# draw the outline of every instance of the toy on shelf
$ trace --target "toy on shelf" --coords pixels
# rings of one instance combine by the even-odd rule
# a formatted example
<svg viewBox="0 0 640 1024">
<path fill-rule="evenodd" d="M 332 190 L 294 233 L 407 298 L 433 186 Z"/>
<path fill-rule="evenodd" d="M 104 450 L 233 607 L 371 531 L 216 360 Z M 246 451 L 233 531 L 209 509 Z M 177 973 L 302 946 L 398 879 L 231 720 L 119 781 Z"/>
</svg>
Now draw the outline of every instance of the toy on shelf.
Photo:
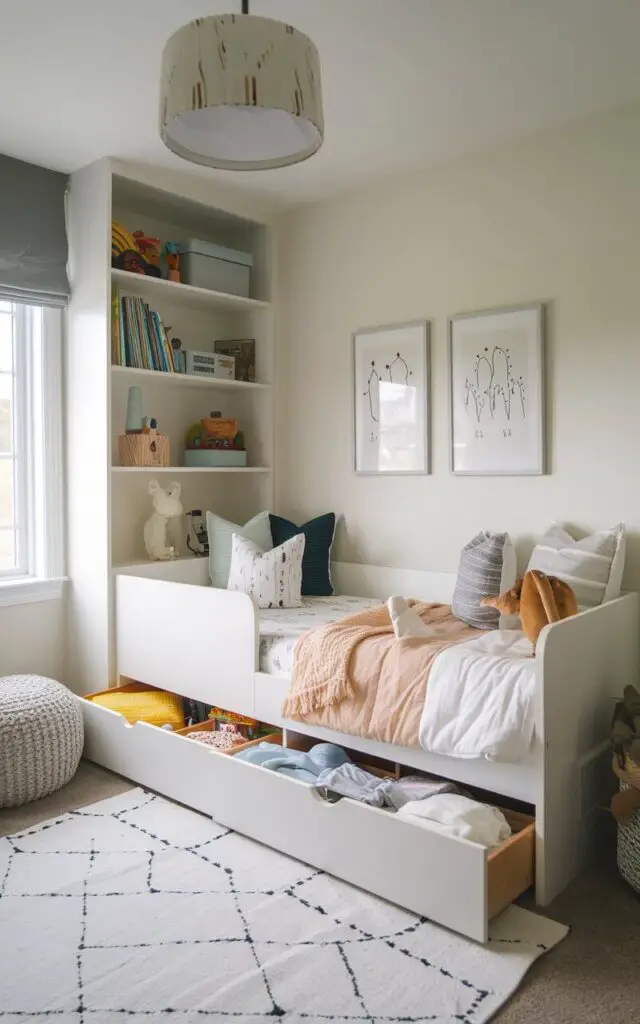
<svg viewBox="0 0 640 1024">
<path fill-rule="evenodd" d="M 181 486 L 178 482 L 171 482 L 167 489 L 162 488 L 157 480 L 152 480 L 149 484 L 149 493 L 152 497 L 153 513 L 144 525 L 144 543 L 149 558 L 153 560 L 171 560 L 177 557 L 179 552 L 175 546 L 167 544 L 167 527 L 170 519 L 182 516 L 184 511 L 180 500 Z"/>
<path fill-rule="evenodd" d="M 188 550 L 197 556 L 204 557 L 208 557 L 209 553 L 208 535 L 205 521 L 201 509 L 195 509 L 186 513 L 188 520 L 188 529 L 186 543 Z"/>
<path fill-rule="evenodd" d="M 238 429 L 238 420 L 223 418 L 219 412 L 212 412 L 209 416 L 188 428 L 185 438 L 185 465 L 193 467 L 200 466 L 236 468 L 246 467 L 247 459 L 244 434 Z"/>
<path fill-rule="evenodd" d="M 185 352 L 182 348 L 182 343 L 180 338 L 171 338 L 170 343 L 172 348 L 174 368 L 176 373 L 186 373 Z M 167 333 L 172 328 L 167 328 Z"/>
<path fill-rule="evenodd" d="M 154 266 L 147 260 L 138 247 L 137 238 L 116 221 L 112 221 L 112 246 L 111 261 L 112 267 L 132 273 L 157 277 L 161 276 L 160 268 Z"/>
<path fill-rule="evenodd" d="M 169 281 L 180 283 L 180 270 L 179 268 L 180 260 L 177 243 L 170 241 L 165 244 L 163 252 L 164 258 L 167 265 L 167 277 Z"/>
<path fill-rule="evenodd" d="M 144 235 L 144 231 L 138 230 L 132 233 L 136 246 L 145 261 L 147 265 L 144 271 L 149 276 L 161 277 L 160 261 L 162 249 L 162 243 L 160 239 Z"/>
</svg>

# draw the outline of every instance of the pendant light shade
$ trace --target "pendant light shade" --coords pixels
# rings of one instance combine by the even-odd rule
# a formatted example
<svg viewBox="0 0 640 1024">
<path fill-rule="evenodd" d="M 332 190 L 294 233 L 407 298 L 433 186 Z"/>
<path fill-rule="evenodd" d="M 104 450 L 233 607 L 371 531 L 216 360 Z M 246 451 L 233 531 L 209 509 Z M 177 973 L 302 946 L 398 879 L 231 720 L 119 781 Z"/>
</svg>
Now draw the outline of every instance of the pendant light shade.
<svg viewBox="0 0 640 1024">
<path fill-rule="evenodd" d="M 161 86 L 161 137 L 170 150 L 192 162 L 226 170 L 254 170 L 274 168 L 297 163 L 313 155 L 322 144 L 324 129 L 321 92 L 319 55 L 311 39 L 297 30 L 274 19 L 234 14 L 197 19 L 178 30 L 168 41 L 163 52 Z"/>
</svg>

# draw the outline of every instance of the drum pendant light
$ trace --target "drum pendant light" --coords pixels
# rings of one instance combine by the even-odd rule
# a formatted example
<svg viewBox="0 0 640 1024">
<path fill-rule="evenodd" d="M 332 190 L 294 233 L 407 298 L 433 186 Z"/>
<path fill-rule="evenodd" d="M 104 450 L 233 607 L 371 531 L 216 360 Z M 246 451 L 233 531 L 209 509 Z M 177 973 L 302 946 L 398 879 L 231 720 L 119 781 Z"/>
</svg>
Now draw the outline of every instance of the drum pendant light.
<svg viewBox="0 0 640 1024">
<path fill-rule="evenodd" d="M 321 146 L 324 133 L 319 56 L 315 45 L 306 35 L 277 20 L 249 15 L 248 0 L 242 0 L 242 13 L 199 18 L 179 29 L 166 43 L 162 59 L 160 121 L 161 137 L 169 149 L 186 160 L 211 167 L 230 170 L 261 170 L 291 165 L 311 157 Z"/>
</svg>

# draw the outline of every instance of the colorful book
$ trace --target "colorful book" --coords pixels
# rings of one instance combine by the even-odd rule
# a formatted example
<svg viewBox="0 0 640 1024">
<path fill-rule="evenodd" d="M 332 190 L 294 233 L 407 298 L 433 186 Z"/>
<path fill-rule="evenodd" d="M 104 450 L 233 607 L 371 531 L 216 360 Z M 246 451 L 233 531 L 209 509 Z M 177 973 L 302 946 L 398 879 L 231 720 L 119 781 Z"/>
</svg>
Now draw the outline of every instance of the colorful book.
<svg viewBox="0 0 640 1024">
<path fill-rule="evenodd" d="M 114 288 L 112 294 L 112 312 L 111 335 L 111 359 L 113 365 L 121 365 L 120 360 L 120 296 L 117 288 Z"/>
<path fill-rule="evenodd" d="M 161 349 L 163 354 L 167 372 L 176 372 L 176 368 L 173 356 L 173 349 L 171 343 L 168 338 L 164 324 L 159 314 L 154 312 L 154 319 Z"/>
</svg>

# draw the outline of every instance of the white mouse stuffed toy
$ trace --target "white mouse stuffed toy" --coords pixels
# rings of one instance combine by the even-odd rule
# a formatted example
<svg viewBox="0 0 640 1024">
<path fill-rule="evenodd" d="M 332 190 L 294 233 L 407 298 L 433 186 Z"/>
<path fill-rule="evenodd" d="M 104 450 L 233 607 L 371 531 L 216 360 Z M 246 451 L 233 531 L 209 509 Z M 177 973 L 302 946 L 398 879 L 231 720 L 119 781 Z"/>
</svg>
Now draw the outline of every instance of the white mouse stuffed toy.
<svg viewBox="0 0 640 1024">
<path fill-rule="evenodd" d="M 176 482 L 171 482 L 166 490 L 161 487 L 157 480 L 151 480 L 148 489 L 151 496 L 154 511 L 144 525 L 144 541 L 148 556 L 153 560 L 169 560 L 177 557 L 178 551 L 174 546 L 167 544 L 167 527 L 169 519 L 182 516 L 184 510 L 180 500 L 181 484 Z"/>
</svg>

